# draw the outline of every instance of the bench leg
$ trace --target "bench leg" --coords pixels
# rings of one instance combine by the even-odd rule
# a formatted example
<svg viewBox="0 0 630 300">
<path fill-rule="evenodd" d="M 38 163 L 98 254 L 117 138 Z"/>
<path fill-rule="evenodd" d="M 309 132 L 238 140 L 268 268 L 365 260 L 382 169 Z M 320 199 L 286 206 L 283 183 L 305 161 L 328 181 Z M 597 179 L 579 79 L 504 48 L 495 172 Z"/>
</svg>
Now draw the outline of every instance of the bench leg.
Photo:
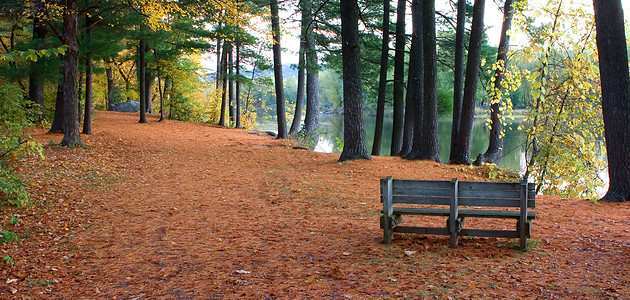
<svg viewBox="0 0 630 300">
<path fill-rule="evenodd" d="M 386 244 L 390 244 L 393 239 L 393 228 L 402 223 L 403 219 L 402 215 L 396 214 L 389 217 L 384 216 L 386 215 L 381 216 L 381 227 L 384 231 L 384 238 L 383 242 Z"/>
<path fill-rule="evenodd" d="M 451 232 L 450 239 L 450 247 L 452 248 L 456 248 L 458 244 L 458 234 L 460 231 L 462 227 L 464 222 L 464 218 L 460 218 L 454 219 L 452 223 L 451 222 L 451 218 L 447 218 L 447 229 L 448 227 L 450 234 Z"/>
<path fill-rule="evenodd" d="M 519 242 L 520 250 L 524 252 L 528 250 L 527 244 L 527 240 L 530 236 L 531 220 L 529 220 L 524 224 L 523 228 L 520 221 L 517 221 L 517 230 L 519 233 Z"/>
</svg>

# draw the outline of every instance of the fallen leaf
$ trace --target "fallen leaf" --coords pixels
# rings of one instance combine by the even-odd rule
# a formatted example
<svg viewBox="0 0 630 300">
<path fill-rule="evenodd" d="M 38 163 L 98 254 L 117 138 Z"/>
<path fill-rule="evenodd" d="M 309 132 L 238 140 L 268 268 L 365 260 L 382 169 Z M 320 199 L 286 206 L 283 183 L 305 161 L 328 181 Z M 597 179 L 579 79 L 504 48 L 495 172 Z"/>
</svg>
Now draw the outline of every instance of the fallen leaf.
<svg viewBox="0 0 630 300">
<path fill-rule="evenodd" d="M 235 272 L 239 274 L 248 274 L 252 273 L 251 271 L 241 270 L 236 270 Z"/>
</svg>

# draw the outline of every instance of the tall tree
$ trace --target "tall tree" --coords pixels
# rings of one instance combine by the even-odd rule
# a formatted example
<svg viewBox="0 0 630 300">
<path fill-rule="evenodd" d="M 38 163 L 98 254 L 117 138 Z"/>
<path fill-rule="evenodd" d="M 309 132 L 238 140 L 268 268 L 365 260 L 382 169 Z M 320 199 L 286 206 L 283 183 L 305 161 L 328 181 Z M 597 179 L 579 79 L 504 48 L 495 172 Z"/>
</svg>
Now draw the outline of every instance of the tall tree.
<svg viewBox="0 0 630 300">
<path fill-rule="evenodd" d="M 407 41 L 405 28 L 406 10 L 407 0 L 398 0 L 397 11 L 395 51 L 394 62 L 394 84 L 393 107 L 393 123 L 392 132 L 391 155 L 397 155 L 401 152 L 403 133 L 405 104 L 404 101 L 404 95 L 405 91 L 404 82 L 405 50 Z"/>
<path fill-rule="evenodd" d="M 470 165 L 470 150 L 474 120 L 474 112 L 481 57 L 481 46 L 483 39 L 484 16 L 485 0 L 475 0 L 473 11 L 473 18 L 470 38 L 465 82 L 461 118 L 461 122 L 459 127 L 458 136 L 452 148 L 449 163 L 454 164 L 465 164 Z"/>
<path fill-rule="evenodd" d="M 29 73 L 29 99 L 33 102 L 38 105 L 41 113 L 40 118 L 44 119 L 44 80 L 42 72 L 42 63 L 41 59 L 39 59 L 32 63 Z M 42 49 L 45 45 L 45 38 L 48 32 L 48 30 L 44 18 L 44 2 L 39 0 L 34 2 L 33 7 L 33 34 L 32 38 L 35 49 Z"/>
<path fill-rule="evenodd" d="M 140 39 L 139 44 L 138 51 L 139 55 L 138 64 L 138 78 L 140 95 L 139 99 L 140 105 L 140 116 L 139 123 L 147 123 L 146 116 L 146 90 L 145 85 L 146 87 L 146 61 L 145 57 L 146 49 L 146 43 L 144 39 Z"/>
<path fill-rule="evenodd" d="M 271 18 L 273 43 L 274 77 L 275 81 L 276 103 L 278 132 L 277 139 L 286 139 L 288 136 L 286 126 L 285 106 L 282 67 L 281 57 L 280 28 L 279 20 L 278 1 L 276 0 L 272 0 L 270 4 L 271 8 Z"/>
<path fill-rule="evenodd" d="M 466 0 L 458 0 L 457 5 L 457 17 L 456 32 L 455 49 L 454 68 L 453 105 L 452 120 L 451 143 L 451 150 L 455 147 L 454 145 L 458 135 L 461 118 L 461 112 L 463 99 L 464 79 L 464 66 L 465 46 L 466 4 Z M 452 156 L 449 160 L 453 160 Z M 451 155 L 454 153 L 452 150 Z"/>
<path fill-rule="evenodd" d="M 53 117 L 53 121 L 50 128 L 49 133 L 63 133 L 65 127 L 64 124 L 64 99 L 63 82 L 59 82 L 57 85 L 56 99 L 55 106 L 55 111 Z"/>
<path fill-rule="evenodd" d="M 241 84 L 240 76 L 241 62 L 241 43 L 237 41 L 236 46 L 236 64 L 235 68 L 237 80 L 236 83 L 235 99 L 236 105 L 236 119 L 235 128 L 239 129 L 242 128 L 241 123 L 241 108 L 240 104 Z"/>
<path fill-rule="evenodd" d="M 306 30 L 305 66 L 307 74 L 306 81 L 306 111 L 302 135 L 310 140 L 310 144 L 313 149 L 315 147 L 319 138 L 318 132 L 319 124 L 319 66 L 314 32 L 313 11 L 313 2 L 304 2 L 306 6 L 304 11 L 307 15 L 307 23 L 309 24 Z"/>
<path fill-rule="evenodd" d="M 341 0 L 340 4 L 342 47 L 343 74 L 344 138 L 344 146 L 339 161 L 355 159 L 371 159 L 365 145 L 365 134 L 363 120 L 363 106 L 362 83 L 360 53 L 358 23 L 359 9 L 357 0 Z"/>
<path fill-rule="evenodd" d="M 308 13 L 304 11 L 307 9 L 303 7 L 307 6 L 306 5 L 305 1 L 300 1 L 302 14 L 301 26 L 300 43 L 298 54 L 298 66 L 297 91 L 293 121 L 289 130 L 289 135 L 294 136 L 300 129 L 302 120 L 302 112 L 304 104 L 304 93 L 306 74 L 305 60 L 306 38 L 307 29 L 310 25 L 307 21 Z"/>
<path fill-rule="evenodd" d="M 408 80 L 408 97 L 411 98 L 406 110 L 410 112 L 412 130 L 408 130 L 412 132 L 411 150 L 403 157 L 407 159 L 415 159 L 419 158 L 422 148 L 424 147 L 422 137 L 424 94 L 424 58 L 423 35 L 422 8 L 421 0 L 413 0 L 412 5 L 412 25 L 413 29 L 412 38 L 412 43 L 410 51 L 409 71 Z"/>
<path fill-rule="evenodd" d="M 221 106 L 220 111 L 221 109 L 220 115 L 219 126 L 226 127 L 226 120 L 227 98 L 227 75 L 225 74 L 227 67 L 227 59 L 228 59 L 227 55 L 229 44 L 227 41 L 223 41 L 223 46 L 220 66 L 219 71 L 220 71 L 218 76 L 221 80 L 222 97 Z"/>
<path fill-rule="evenodd" d="M 68 47 L 63 57 L 62 67 L 64 76 L 63 83 L 64 111 L 64 137 L 62 138 L 61 145 L 71 147 L 84 146 L 79 134 L 78 101 L 78 88 L 77 84 L 78 80 L 78 29 L 77 0 L 64 0 L 63 15 L 63 41 Z"/>
<path fill-rule="evenodd" d="M 492 84 L 493 89 L 491 92 L 491 117 L 489 141 L 489 146 L 484 154 L 479 154 L 474 163 L 476 165 L 480 165 L 484 163 L 497 164 L 501 161 L 503 150 L 504 134 L 501 109 L 502 105 L 503 80 L 505 79 L 505 70 L 507 67 L 507 56 L 509 48 L 509 41 L 510 37 L 509 33 L 515 9 L 513 0 L 506 0 L 504 4 L 504 14 L 500 39 L 498 47 L 497 60 L 493 83 Z"/>
<path fill-rule="evenodd" d="M 85 74 L 86 78 L 85 87 L 85 102 L 83 128 L 82 133 L 90 135 L 92 134 L 91 128 L 92 120 L 92 106 L 93 80 L 93 76 L 92 67 L 93 69 L 92 53 L 91 49 L 87 49 L 85 61 L 86 65 L 85 64 L 86 69 Z M 91 31 L 92 21 L 90 16 L 86 13 L 85 20 L 86 27 L 85 30 L 85 35 L 88 45 L 91 41 Z"/>
<path fill-rule="evenodd" d="M 424 90 L 422 110 L 422 128 L 420 131 L 421 148 L 417 159 L 429 160 L 439 162 L 438 123 L 437 96 L 437 64 L 436 39 L 435 0 L 423 0 L 422 5 L 423 53 L 424 73 Z"/>
<path fill-rule="evenodd" d="M 229 123 L 233 126 L 235 123 L 235 117 L 234 94 L 234 83 L 233 68 L 234 64 L 233 59 L 234 47 L 231 47 L 228 56 L 228 93 L 229 103 L 228 107 L 229 111 Z"/>
<path fill-rule="evenodd" d="M 381 52 L 379 78 L 376 119 L 375 131 L 371 154 L 376 156 L 380 155 L 383 131 L 384 113 L 386 93 L 389 56 L 389 52 L 390 18 L 390 0 L 383 0 L 383 16 Z"/>
<path fill-rule="evenodd" d="M 630 134 L 630 81 L 629 76 L 627 46 L 625 34 L 623 10 L 620 0 L 593 0 L 594 6 L 596 26 L 596 36 L 598 51 L 602 91 L 602 108 L 604 123 L 610 185 L 606 195 L 600 200 L 614 202 L 630 201 Z"/>
</svg>

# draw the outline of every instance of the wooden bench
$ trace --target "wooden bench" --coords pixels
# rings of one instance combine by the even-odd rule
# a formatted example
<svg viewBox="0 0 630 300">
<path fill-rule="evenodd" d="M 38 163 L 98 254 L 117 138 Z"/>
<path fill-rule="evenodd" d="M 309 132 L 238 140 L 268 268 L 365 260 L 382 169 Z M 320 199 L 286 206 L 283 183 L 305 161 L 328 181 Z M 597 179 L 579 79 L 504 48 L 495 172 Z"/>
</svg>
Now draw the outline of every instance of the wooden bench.
<svg viewBox="0 0 630 300">
<path fill-rule="evenodd" d="M 534 184 L 524 181 L 520 183 L 468 182 L 455 179 L 445 181 L 395 180 L 391 176 L 381 180 L 381 200 L 383 204 L 383 214 L 381 218 L 381 227 L 384 231 L 384 243 L 388 244 L 392 242 L 394 232 L 403 233 L 450 235 L 450 247 L 457 248 L 458 236 L 471 236 L 520 238 L 520 247 L 521 251 L 527 251 L 527 239 L 530 234 L 531 221 L 536 217 L 536 212 L 528 209 L 535 209 L 535 199 Z M 504 218 L 517 220 L 516 230 L 462 229 L 465 218 Z M 400 226 L 403 220 L 402 215 L 448 216 L 446 227 L 426 227 Z"/>
</svg>

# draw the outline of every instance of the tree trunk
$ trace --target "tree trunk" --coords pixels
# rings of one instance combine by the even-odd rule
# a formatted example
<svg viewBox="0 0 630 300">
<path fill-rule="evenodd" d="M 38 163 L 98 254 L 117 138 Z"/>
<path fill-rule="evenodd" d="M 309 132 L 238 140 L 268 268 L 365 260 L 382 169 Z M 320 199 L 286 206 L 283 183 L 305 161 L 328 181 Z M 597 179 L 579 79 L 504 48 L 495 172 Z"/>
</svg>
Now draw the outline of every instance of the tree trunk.
<svg viewBox="0 0 630 300">
<path fill-rule="evenodd" d="M 221 94 L 221 108 L 219 124 L 217 125 L 224 127 L 226 126 L 226 120 L 227 98 L 227 76 L 224 74 L 227 68 L 227 49 L 229 46 L 227 42 L 224 42 L 223 45 L 222 53 L 220 70 L 221 86 L 222 91 Z"/>
<path fill-rule="evenodd" d="M 114 103 L 114 98 L 115 84 L 113 76 L 113 71 L 111 65 L 108 64 L 107 69 L 106 67 L 107 87 L 107 110 L 111 110 L 111 108 Z"/>
<path fill-rule="evenodd" d="M 388 65 L 389 57 L 389 39 L 390 31 L 389 33 L 390 13 L 390 0 L 383 0 L 383 25 L 382 29 L 383 33 L 382 37 L 381 52 L 378 93 L 377 104 L 376 120 L 374 137 L 372 150 L 371 154 L 376 156 L 380 155 L 382 141 L 385 103 L 387 82 Z"/>
<path fill-rule="evenodd" d="M 424 92 L 424 60 L 423 37 L 422 8 L 421 0 L 413 0 L 412 5 L 412 22 L 413 26 L 412 43 L 410 51 L 408 86 L 408 93 L 411 100 L 406 109 L 412 114 L 413 128 L 411 131 L 413 135 L 412 140 L 412 147 L 410 151 L 404 158 L 409 159 L 417 159 L 423 146 L 422 139 Z"/>
<path fill-rule="evenodd" d="M 86 49 L 86 71 L 85 94 L 85 102 L 83 128 L 82 133 L 84 134 L 91 135 L 92 133 L 91 129 L 92 109 L 93 80 L 92 75 L 92 69 L 93 65 L 91 49 Z M 88 44 L 90 43 L 91 39 L 91 30 L 92 22 L 90 18 L 86 14 L 86 29 L 85 33 Z"/>
<path fill-rule="evenodd" d="M 341 0 L 340 9 L 342 33 L 343 89 L 344 123 L 344 147 L 339 159 L 341 161 L 356 159 L 371 159 L 365 145 L 365 135 L 363 119 L 363 106 L 362 83 L 359 38 L 358 21 L 359 9 L 357 0 Z"/>
<path fill-rule="evenodd" d="M 235 128 L 239 129 L 242 128 L 241 123 L 241 118 L 240 95 L 241 91 L 240 68 L 240 42 L 237 42 L 236 47 L 236 78 L 237 76 L 236 85 L 235 99 L 236 105 L 236 121 Z"/>
<path fill-rule="evenodd" d="M 435 0 L 423 0 L 422 5 L 423 41 L 424 82 L 424 88 L 422 112 L 422 128 L 420 134 L 421 145 L 420 152 L 417 158 L 420 159 L 440 162 L 438 138 L 438 123 L 437 100 L 437 67 L 436 44 L 435 7 Z"/>
<path fill-rule="evenodd" d="M 154 110 L 152 109 L 153 97 L 153 86 L 155 79 L 155 77 L 153 73 L 148 73 L 145 68 L 146 75 L 145 73 L 145 94 L 146 112 L 149 113 L 154 113 Z"/>
<path fill-rule="evenodd" d="M 457 5 L 457 18 L 456 33 L 455 50 L 454 83 L 452 125 L 451 138 L 451 150 L 455 147 L 454 145 L 458 135 L 461 118 L 461 114 L 463 98 L 464 78 L 464 59 L 466 47 L 465 43 L 466 7 L 466 0 L 458 0 Z M 452 161 L 453 157 L 451 156 L 449 160 Z M 451 155 L 454 153 L 452 150 Z"/>
<path fill-rule="evenodd" d="M 459 128 L 458 136 L 452 148 L 449 163 L 454 164 L 463 164 L 470 165 L 470 151 L 473 125 L 477 86 L 479 75 L 482 38 L 484 23 L 484 14 L 485 0 L 475 0 L 471 33 L 470 38 L 468 57 L 463 100 L 462 107 L 461 122 Z"/>
<path fill-rule="evenodd" d="M 49 133 L 63 133 L 64 129 L 64 99 L 63 84 L 58 82 L 57 89 L 56 100 L 55 111 L 53 121 Z"/>
<path fill-rule="evenodd" d="M 307 28 L 306 39 L 306 47 L 305 51 L 306 67 L 307 76 L 306 81 L 306 111 L 303 132 L 302 136 L 308 138 L 310 148 L 314 149 L 319 139 L 319 134 L 318 130 L 319 126 L 319 66 L 315 40 L 312 23 L 313 17 L 313 5 L 311 2 L 310 5 L 306 11 L 308 14 L 308 23 L 311 25 Z"/>
<path fill-rule="evenodd" d="M 300 46 L 298 54 L 299 55 L 298 64 L 297 92 L 294 115 L 292 123 L 289 132 L 289 136 L 293 136 L 297 134 L 300 129 L 302 120 L 302 111 L 304 104 L 305 72 L 305 59 L 306 37 L 307 28 L 310 24 L 306 21 L 308 14 L 305 10 L 305 4 L 303 1 L 301 10 L 302 10 L 301 34 L 300 39 Z"/>
<path fill-rule="evenodd" d="M 156 72 L 158 85 L 158 89 L 160 100 L 160 119 L 157 121 L 163 121 L 164 119 L 164 93 L 162 89 L 161 80 L 161 71 L 158 57 L 158 53 L 156 49 L 154 49 L 154 55 L 156 63 Z"/>
<path fill-rule="evenodd" d="M 599 62 L 602 91 L 602 108 L 604 123 L 610 186 L 602 201 L 617 202 L 630 201 L 630 134 L 630 84 L 626 43 L 623 12 L 620 0 L 593 0 L 597 33 L 596 37 L 599 55 Z"/>
<path fill-rule="evenodd" d="M 78 29 L 77 0 L 64 0 L 63 21 L 63 36 L 64 42 L 68 47 L 63 57 L 63 61 L 62 65 L 64 78 L 63 83 L 64 113 L 64 136 L 60 145 L 70 147 L 83 146 L 79 133 L 78 108 L 78 90 L 77 86 L 78 68 Z"/>
<path fill-rule="evenodd" d="M 404 95 L 405 91 L 404 82 L 405 53 L 406 41 L 405 23 L 406 13 L 406 0 L 398 0 L 397 11 L 396 35 L 394 65 L 394 84 L 393 107 L 393 116 L 392 139 L 390 155 L 399 155 L 402 145 L 404 118 Z"/>
<path fill-rule="evenodd" d="M 489 146 L 484 154 L 479 154 L 473 165 L 478 166 L 482 164 L 497 164 L 501 161 L 503 153 L 504 132 L 502 120 L 500 116 L 501 115 L 502 97 L 501 97 L 503 89 L 502 82 L 505 77 L 505 71 L 507 67 L 507 56 L 509 48 L 509 41 L 510 37 L 509 32 L 514 13 L 513 0 L 505 0 L 504 7 L 504 15 L 500 39 L 498 47 L 497 59 L 500 69 L 495 69 L 494 80 L 494 90 L 491 94 L 494 99 L 491 105 L 491 125 L 489 139 Z"/>
<path fill-rule="evenodd" d="M 40 113 L 37 118 L 37 122 L 43 120 L 45 116 L 44 107 L 44 99 L 45 95 L 44 88 L 44 76 L 42 76 L 43 67 L 42 58 L 32 63 L 29 72 L 29 99 L 34 103 L 38 105 Z M 44 3 L 41 1 L 35 1 L 33 9 L 33 43 L 36 49 L 43 49 L 45 46 L 45 40 L 48 30 L 44 20 L 41 18 L 44 11 Z"/>
<path fill-rule="evenodd" d="M 140 108 L 140 118 L 139 123 L 147 123 L 146 116 L 146 87 L 145 89 L 146 81 L 146 58 L 145 60 L 146 44 L 142 38 L 139 42 L 139 46 L 138 50 L 139 54 L 138 69 L 138 77 L 140 97 L 139 96 Z"/>
<path fill-rule="evenodd" d="M 233 62 L 233 47 L 230 47 L 230 50 L 228 54 L 228 79 L 229 85 L 228 83 L 229 111 L 229 115 L 230 125 L 234 125 L 235 123 L 235 118 L 234 95 L 234 88 L 233 67 L 234 63 Z"/>
<path fill-rule="evenodd" d="M 278 0 L 272 0 L 270 4 L 271 8 L 271 18 L 273 42 L 273 47 L 274 75 L 276 98 L 277 119 L 278 127 L 278 132 L 277 139 L 286 139 L 288 136 L 286 126 L 285 106 L 282 70 L 281 54 L 280 31 L 278 8 Z"/>
</svg>

